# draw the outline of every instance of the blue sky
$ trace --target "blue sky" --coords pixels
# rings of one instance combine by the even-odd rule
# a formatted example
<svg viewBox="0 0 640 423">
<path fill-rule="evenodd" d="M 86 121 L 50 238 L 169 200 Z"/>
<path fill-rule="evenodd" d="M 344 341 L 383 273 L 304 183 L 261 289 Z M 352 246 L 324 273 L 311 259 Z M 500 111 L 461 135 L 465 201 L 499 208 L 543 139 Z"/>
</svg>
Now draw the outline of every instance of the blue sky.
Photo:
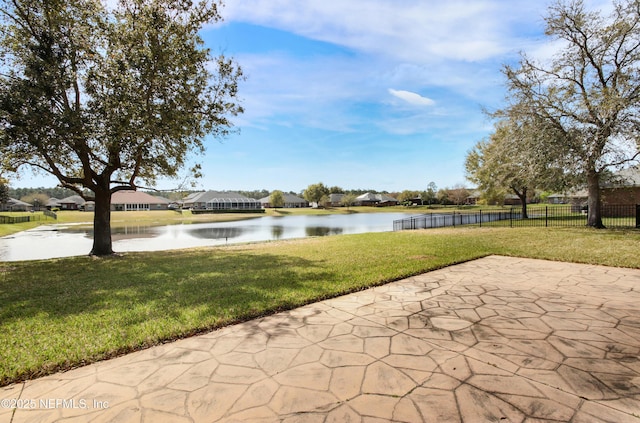
<svg viewBox="0 0 640 423">
<path fill-rule="evenodd" d="M 463 184 L 469 186 L 464 173 L 464 160 L 468 149 L 491 132 L 492 124 L 481 111 L 483 107 L 491 110 L 501 106 L 505 95 L 501 65 L 516 62 L 520 51 L 543 58 L 555 49 L 543 35 L 547 1 L 515 0 L 302 0 L 230 0 L 221 11 L 225 21 L 205 29 L 201 35 L 213 52 L 233 56 L 243 68 L 247 78 L 239 87 L 245 113 L 234 120 L 241 132 L 222 141 L 209 140 L 206 155 L 194 159 L 203 165 L 204 175 L 197 188 L 223 190 L 276 189 L 299 192 L 312 183 L 322 182 L 326 185 L 391 191 L 424 190 L 431 180 L 440 188 Z M 54 179 L 24 177 L 12 186 L 55 186 Z M 610 4 L 606 0 L 586 1 L 591 8 Z M 176 182 L 161 181 L 158 188 L 169 187 Z"/>
</svg>

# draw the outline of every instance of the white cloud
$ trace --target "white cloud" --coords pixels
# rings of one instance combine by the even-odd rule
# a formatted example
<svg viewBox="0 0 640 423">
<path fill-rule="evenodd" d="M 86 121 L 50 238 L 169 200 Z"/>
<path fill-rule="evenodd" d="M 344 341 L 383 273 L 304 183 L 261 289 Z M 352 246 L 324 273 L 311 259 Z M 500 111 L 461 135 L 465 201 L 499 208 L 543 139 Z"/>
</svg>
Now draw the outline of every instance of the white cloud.
<svg viewBox="0 0 640 423">
<path fill-rule="evenodd" d="M 527 0 L 516 0 L 508 2 L 496 0 L 450 0 L 446 2 L 430 0 L 405 0 L 401 1 L 378 0 L 327 1 L 323 0 L 238 0 L 227 4 L 223 13 L 227 21 L 242 21 L 284 30 L 313 39 L 320 40 L 347 47 L 359 51 L 384 55 L 400 60 L 410 60 L 414 62 L 431 63 L 443 60 L 476 61 L 498 56 L 517 49 L 520 42 L 515 32 L 522 29 L 523 22 L 530 22 L 532 12 L 542 15 L 541 4 Z"/>
<path fill-rule="evenodd" d="M 297 55 L 294 47 L 290 50 L 275 44 L 273 50 L 241 54 L 236 57 L 249 77 L 240 91 L 246 99 L 242 126 L 267 127 L 272 124 L 283 126 L 306 126 L 337 131 L 350 132 L 369 126 L 364 120 L 368 118 L 376 121 L 376 126 L 387 133 L 424 133 L 433 129 L 434 122 L 442 121 L 441 115 L 449 115 L 465 121 L 473 121 L 477 115 L 482 117 L 481 107 L 498 108 L 504 98 L 504 81 L 500 71 L 501 63 L 515 63 L 521 50 L 543 59 L 557 49 L 543 37 L 545 7 L 554 0 L 533 3 L 529 0 L 450 0 L 446 2 L 431 0 L 345 0 L 337 1 L 315 0 L 236 0 L 227 3 L 222 12 L 226 22 L 241 22 L 271 28 L 342 47 L 340 54 L 332 55 L 328 49 L 319 54 Z M 378 109 L 389 105 L 390 94 L 398 107 L 382 112 Z M 430 93 L 428 98 L 417 93 Z"/>
<path fill-rule="evenodd" d="M 425 97 L 413 92 L 402 90 L 388 89 L 388 92 L 392 95 L 403 100 L 408 103 L 418 106 L 431 106 L 435 105 L 435 101 L 429 98 Z"/>
<path fill-rule="evenodd" d="M 479 104 L 494 103 L 501 98 L 499 64 L 515 54 L 531 41 L 518 35 L 523 30 L 540 33 L 544 5 L 528 0 L 514 0 L 507 2 L 500 0 L 450 0 L 446 2 L 431 0 L 354 0 L 344 1 L 308 0 L 235 0 L 226 4 L 222 12 L 226 22 L 243 22 L 275 29 L 340 46 L 355 54 L 333 58 L 327 55 L 298 57 L 272 51 L 261 60 L 258 55 L 238 58 L 248 72 L 253 97 L 249 101 L 258 101 L 256 94 L 260 93 L 260 110 L 263 116 L 272 116 L 278 110 L 288 109 L 298 116 L 317 106 L 321 114 L 349 102 L 385 102 L 384 94 L 388 87 L 402 87 L 409 92 L 433 92 L 432 87 L 450 90 Z M 412 99 L 425 105 L 423 99 Z M 302 101 L 294 101 L 297 95 Z"/>
<path fill-rule="evenodd" d="M 279 125 L 300 124 L 335 130 L 350 131 L 355 124 L 359 124 L 358 119 L 346 110 L 355 102 L 380 102 L 378 85 L 367 85 L 375 76 L 376 71 L 356 59 L 352 60 L 321 56 L 306 60 L 283 54 L 272 54 L 267 55 L 249 54 L 236 56 L 248 78 L 239 89 L 244 99 L 245 113 L 241 118 L 255 127 L 270 123 Z"/>
</svg>

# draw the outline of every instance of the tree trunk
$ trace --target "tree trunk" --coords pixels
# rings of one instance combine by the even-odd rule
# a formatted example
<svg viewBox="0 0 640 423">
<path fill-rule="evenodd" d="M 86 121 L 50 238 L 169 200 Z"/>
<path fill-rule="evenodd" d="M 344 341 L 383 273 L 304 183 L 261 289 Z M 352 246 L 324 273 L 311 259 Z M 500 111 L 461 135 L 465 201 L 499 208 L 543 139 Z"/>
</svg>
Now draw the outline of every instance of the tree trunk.
<svg viewBox="0 0 640 423">
<path fill-rule="evenodd" d="M 595 171 L 589 171 L 587 175 L 587 179 L 588 197 L 587 201 L 588 213 L 588 217 L 587 226 L 598 228 L 605 228 L 602 221 L 602 212 L 600 196 L 600 175 Z"/>
<path fill-rule="evenodd" d="M 512 187 L 513 190 L 520 200 L 521 202 L 521 209 L 522 219 L 528 219 L 527 204 L 527 188 L 522 188 L 522 191 L 518 191 L 517 189 Z"/>
<path fill-rule="evenodd" d="M 100 189 L 95 191 L 95 203 L 94 226 L 94 237 L 93 246 L 90 255 L 103 256 L 113 254 L 110 223 L 110 213 L 111 193 L 108 187 L 105 189 Z"/>
</svg>

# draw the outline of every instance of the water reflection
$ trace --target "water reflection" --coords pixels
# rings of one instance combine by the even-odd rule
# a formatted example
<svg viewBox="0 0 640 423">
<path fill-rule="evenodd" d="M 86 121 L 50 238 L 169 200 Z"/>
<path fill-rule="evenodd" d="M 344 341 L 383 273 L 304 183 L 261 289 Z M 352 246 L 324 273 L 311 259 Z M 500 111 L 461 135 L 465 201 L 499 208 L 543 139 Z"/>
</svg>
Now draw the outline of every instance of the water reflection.
<svg viewBox="0 0 640 423">
<path fill-rule="evenodd" d="M 230 227 L 228 228 L 198 228 L 190 230 L 186 230 L 187 234 L 191 236 L 202 239 L 206 239 L 219 240 L 223 239 L 236 238 L 242 236 L 246 232 L 246 228 L 234 227 Z"/>
<path fill-rule="evenodd" d="M 281 239 L 284 233 L 284 227 L 280 225 L 275 225 L 271 227 L 272 238 L 275 240 L 277 240 Z"/>
<path fill-rule="evenodd" d="M 112 229 L 113 249 L 118 252 L 133 251 L 151 251 L 252 242 L 358 233 L 392 231 L 394 221 L 408 216 L 404 213 L 383 213 L 355 214 L 343 215 L 263 217 L 255 219 L 231 222 L 185 224 L 162 226 L 149 226 L 137 224 Z M 92 229 L 52 225 L 37 228 L 0 239 L 0 261 L 11 261 L 40 259 L 88 254 L 91 248 L 93 233 Z"/>
<path fill-rule="evenodd" d="M 133 225 L 129 225 L 122 227 L 112 227 L 111 231 L 112 235 L 112 241 L 139 238 L 151 238 L 158 235 L 157 227 L 146 225 L 135 224 Z M 63 233 L 75 234 L 83 236 L 89 239 L 93 240 L 93 229 L 84 227 L 80 228 L 68 227 L 70 228 L 59 229 L 57 230 Z"/>
<path fill-rule="evenodd" d="M 319 236 L 339 235 L 343 233 L 343 228 L 335 227 L 305 227 L 305 232 L 308 237 Z"/>
</svg>

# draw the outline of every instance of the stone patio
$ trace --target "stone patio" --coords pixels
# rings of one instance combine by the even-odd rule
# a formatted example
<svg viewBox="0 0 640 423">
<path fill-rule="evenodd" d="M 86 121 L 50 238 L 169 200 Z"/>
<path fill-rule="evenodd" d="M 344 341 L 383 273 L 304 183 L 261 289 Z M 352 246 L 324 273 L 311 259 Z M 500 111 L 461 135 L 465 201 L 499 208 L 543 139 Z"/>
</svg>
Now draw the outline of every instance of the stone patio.
<svg viewBox="0 0 640 423">
<path fill-rule="evenodd" d="M 88 366 L 0 389 L 0 422 L 330 422 L 640 422 L 640 270 L 633 270 L 526 259 L 492 256 L 381 286 Z"/>
</svg>

